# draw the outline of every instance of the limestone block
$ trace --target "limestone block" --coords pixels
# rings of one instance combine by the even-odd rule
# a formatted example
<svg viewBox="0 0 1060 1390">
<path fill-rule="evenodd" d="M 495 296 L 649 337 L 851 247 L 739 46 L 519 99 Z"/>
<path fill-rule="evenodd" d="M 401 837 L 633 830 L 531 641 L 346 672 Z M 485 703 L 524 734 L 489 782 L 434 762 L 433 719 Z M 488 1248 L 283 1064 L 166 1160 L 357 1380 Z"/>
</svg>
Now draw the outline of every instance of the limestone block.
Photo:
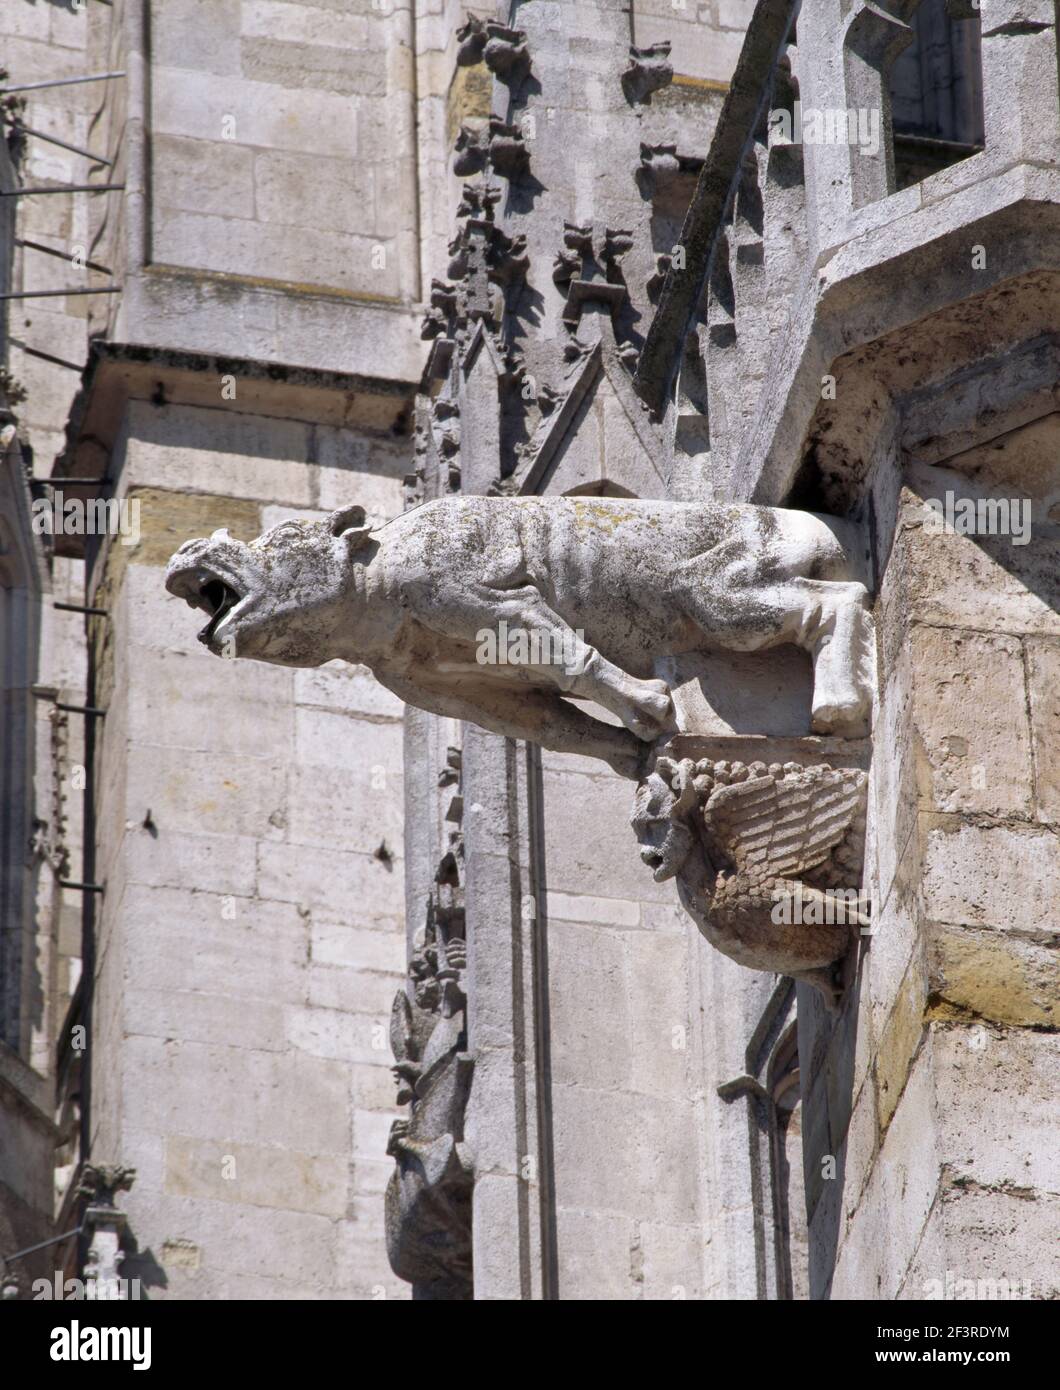
<svg viewBox="0 0 1060 1390">
<path fill-rule="evenodd" d="M 400 844 L 402 825 L 401 809 L 392 792 L 373 789 L 373 778 L 384 779 L 387 787 L 399 785 L 401 772 L 399 732 L 391 726 L 375 726 L 368 752 L 373 761 L 351 770 L 345 767 L 301 766 L 291 770 L 287 838 L 293 843 L 334 850 L 349 849 L 373 855 L 385 841 L 391 852 Z M 343 716 L 328 716 L 339 721 Z"/>
<path fill-rule="evenodd" d="M 209 0 L 171 0 L 151 15 L 151 61 L 159 66 L 229 76 L 239 74 L 240 6 L 213 3 Z"/>
<path fill-rule="evenodd" d="M 852 1110 L 842 1144 L 842 1174 L 841 1183 L 844 1219 L 849 1220 L 855 1215 L 863 1192 L 872 1170 L 877 1153 L 879 1126 L 877 1112 L 875 1087 L 870 1077 L 861 1088 Z"/>
<path fill-rule="evenodd" d="M 308 162 L 302 154 L 279 151 L 258 151 L 254 159 L 254 214 L 265 222 L 283 224 L 289 227 L 306 227 L 312 208 L 312 225 L 340 232 L 372 232 L 374 211 L 372 171 L 369 165 L 351 165 L 345 160 L 319 157 Z M 228 215 L 243 215 L 234 210 Z"/>
<path fill-rule="evenodd" d="M 476 1299 L 490 1300 L 515 1300 L 526 1296 L 519 1262 L 511 1258 L 511 1250 L 490 1236 L 492 1232 L 512 1228 L 512 1214 L 520 1203 L 519 1179 L 513 1176 L 488 1174 L 477 1177 L 474 1189 L 472 1231 Z"/>
<path fill-rule="evenodd" d="M 352 466 L 346 468 L 321 466 L 317 473 L 318 500 L 322 508 L 340 508 L 356 502 L 365 507 L 368 514 L 381 524 L 401 514 L 404 506 L 401 483 L 396 478 L 358 471 Z M 401 451 L 384 458 L 384 466 L 391 465 L 406 474 L 411 470 L 406 441 L 401 440 Z"/>
<path fill-rule="evenodd" d="M 640 1263 L 635 1222 L 626 1216 L 590 1210 L 575 1210 L 559 1207 L 556 1212 L 556 1235 L 559 1271 L 558 1297 L 566 1301 L 594 1300 L 627 1300 L 637 1297 L 639 1282 L 633 1272 L 634 1262 Z"/>
<path fill-rule="evenodd" d="M 1036 932 L 1052 933 L 1056 926 L 1055 906 L 1060 888 L 1060 863 L 1055 834 L 1047 829 L 1000 825 L 983 826 L 962 823 L 953 818 L 941 818 L 926 827 L 923 882 L 924 911 L 932 920 L 958 925 L 991 927 L 1001 931 L 1015 931 L 1024 937 Z"/>
<path fill-rule="evenodd" d="M 314 918 L 311 931 L 311 957 L 314 962 L 324 965 L 350 966 L 362 970 L 377 970 L 400 976 L 404 975 L 405 961 L 405 946 L 403 934 L 396 930 L 369 930 L 340 923 L 319 921 Z"/>
<path fill-rule="evenodd" d="M 912 908 L 902 893 L 892 893 L 884 907 L 874 913 L 872 934 L 867 938 L 868 948 L 864 968 L 868 983 L 868 1001 L 871 1011 L 872 1036 L 879 1038 L 897 997 L 917 943 L 917 922 Z"/>
<path fill-rule="evenodd" d="M 1048 940 L 1038 944 L 992 930 L 929 924 L 927 950 L 930 987 L 937 1002 L 933 1012 L 941 1018 L 973 1014 L 988 1022 L 1036 1027 L 1055 1027 L 1060 1013 L 1060 980 L 1055 949 Z"/>
<path fill-rule="evenodd" d="M 884 1281 L 878 1293 L 865 1290 L 862 1295 L 894 1299 L 918 1248 L 924 1225 L 937 1195 L 940 1178 L 940 1158 L 936 1144 L 937 1127 L 935 1094 L 936 1064 L 930 1046 L 921 1050 L 877 1159 L 880 1206 L 886 1220 L 887 1237 L 882 1254 Z"/>
<path fill-rule="evenodd" d="M 231 1140 L 316 1154 L 348 1156 L 349 1122 L 346 1068 L 293 1049 L 280 1053 L 133 1036 L 126 1043 L 122 1104 L 144 1129 L 210 1141 L 220 1134 Z"/>
<path fill-rule="evenodd" d="M 394 299 L 400 294 L 400 261 L 393 241 L 303 226 L 298 237 L 292 238 L 289 227 L 228 217 L 174 211 L 160 221 L 155 232 L 156 255 L 166 263 L 198 269 L 372 296 L 378 299 Z"/>
<path fill-rule="evenodd" d="M 355 1299 L 377 1301 L 390 1300 L 405 1301 L 411 1299 L 411 1286 L 398 1278 L 387 1266 L 380 1213 L 378 1228 L 358 1221 L 346 1221 L 339 1223 L 336 1234 L 335 1285 Z M 381 1210 L 381 1203 L 373 1198 L 373 1206 Z M 335 1297 L 334 1290 L 323 1295 Z"/>
<path fill-rule="evenodd" d="M 606 781 L 576 773 L 546 773 L 544 793 L 547 842 L 550 846 L 549 867 L 549 888 L 576 896 L 596 881 L 597 867 L 602 861 L 609 864 L 608 883 L 609 893 L 629 900 L 671 905 L 677 898 L 672 883 L 656 883 L 634 853 L 614 854 L 614 847 L 632 842 L 629 830 L 629 785 L 617 779 Z M 592 817 L 586 817 L 585 807 L 592 806 Z"/>
<path fill-rule="evenodd" d="M 225 992 L 211 993 L 174 989 L 140 989 L 133 983 L 125 987 L 123 1014 L 126 1033 L 226 1046 L 234 1043 L 260 1051 L 282 1051 L 285 1046 L 282 1005 L 259 999 L 240 1010 L 237 1021 L 233 1014 L 233 997 Z"/>
<path fill-rule="evenodd" d="M 978 1025 L 934 1025 L 938 1116 L 947 1163 L 947 1184 L 963 1189 L 992 1189 L 1033 1200 L 1033 1192 L 1060 1194 L 1060 1168 L 1053 1139 L 1060 1081 L 1058 1035 L 1021 1029 L 1007 1030 Z"/>
<path fill-rule="evenodd" d="M 400 984 L 400 976 L 392 973 L 376 974 L 366 969 L 311 965 L 307 973 L 308 1002 L 311 1006 L 336 1009 L 342 1012 L 368 1015 L 381 1022 L 388 1022 L 396 987 Z"/>
<path fill-rule="evenodd" d="M 550 1028 L 553 1082 L 562 1085 L 586 1085 L 598 1090 L 631 1089 L 633 1056 L 632 1035 L 634 1012 L 631 1006 L 626 947 L 620 935 L 608 929 L 549 919 Z"/>
<path fill-rule="evenodd" d="M 1032 531 L 1030 542 L 1016 546 L 1009 535 L 965 536 L 949 530 L 934 532 L 923 529 L 928 514 L 921 502 L 929 498 L 944 506 L 947 491 L 975 499 L 983 492 L 958 473 L 923 466 L 910 472 L 902 496 L 902 527 L 887 568 L 895 567 L 896 598 L 903 610 L 927 625 L 991 632 L 1054 634 L 1060 631 L 1060 618 L 1052 609 L 1049 596 L 1056 593 L 1056 544 Z"/>
<path fill-rule="evenodd" d="M 1029 639 L 1025 643 L 1032 739 L 1034 755 L 1035 794 L 1038 819 L 1054 825 L 1060 822 L 1060 643 Z"/>
<path fill-rule="evenodd" d="M 754 8 L 753 0 L 718 0 L 717 10 L 719 26 L 724 29 L 732 29 L 745 30 L 749 24 Z"/>
<path fill-rule="evenodd" d="M 356 1109 L 385 1111 L 392 1116 L 398 1112 L 395 1103 L 396 1090 L 390 1064 L 392 1059 L 381 1057 L 378 1064 L 356 1063 L 350 1065 L 351 1083 L 351 1103 Z M 311 996 L 311 1002 L 315 1004 L 320 1002 Z M 347 974 L 352 972 L 331 972 Z"/>
<path fill-rule="evenodd" d="M 350 6 L 345 6 L 341 12 L 311 4 L 293 3 L 283 0 L 242 0 L 239 16 L 239 30 L 245 36 L 271 38 L 280 34 L 284 42 L 317 44 L 344 49 L 362 49 L 369 46 L 369 27 L 366 17 L 350 12 Z"/>
<path fill-rule="evenodd" d="M 1030 1197 L 1004 1191 L 950 1189 L 945 1193 L 943 1211 L 947 1276 L 952 1279 L 955 1297 L 998 1298 L 1002 1292 L 1001 1280 L 1006 1281 L 1008 1296 L 1044 1300 L 1056 1299 L 1060 1291 L 1055 1254 L 1055 1232 L 1060 1226 L 1060 1196 L 1044 1192 Z M 959 1282 L 973 1280 L 972 1286 Z"/>
<path fill-rule="evenodd" d="M 710 1230 L 694 1224 L 640 1222 L 637 1228 L 639 1258 L 635 1261 L 634 1270 L 644 1298 L 650 1300 L 698 1300 L 704 1297 L 704 1279 L 703 1270 L 705 1250 L 711 1239 Z"/>
<path fill-rule="evenodd" d="M 377 1160 L 362 1156 L 358 1159 L 354 1172 L 354 1190 L 359 1195 L 371 1195 L 382 1207 L 382 1200 L 394 1170 L 393 1160 L 385 1155 L 385 1147 L 379 1151 L 381 1155 Z M 386 1128 L 389 1130 L 389 1120 Z"/>
<path fill-rule="evenodd" d="M 176 1197 L 187 1197 L 340 1218 L 345 1210 L 349 1163 L 342 1155 L 316 1155 L 282 1148 L 258 1146 L 213 1139 L 191 1139 L 181 1136 L 167 1136 L 165 1144 L 165 1192 Z"/>
<path fill-rule="evenodd" d="M 126 565 L 156 566 L 168 547 L 181 544 L 188 531 L 196 527 L 227 528 L 234 537 L 260 528 L 260 507 L 256 502 L 213 494 L 197 494 L 144 486 L 131 488 L 128 493 L 129 498 L 140 502 L 140 538 L 138 544 L 112 546 L 108 554 L 106 584 L 117 590 Z M 111 566 L 117 566 L 117 573 L 112 581 Z M 171 603 L 169 609 L 171 616 L 176 610 Z"/>
<path fill-rule="evenodd" d="M 309 427 L 299 422 L 247 414 L 238 409 L 238 378 L 236 382 L 237 401 L 225 402 L 221 397 L 221 379 L 217 377 L 217 409 L 177 405 L 155 406 L 133 401 L 129 408 L 129 435 L 125 470 L 130 482 L 138 487 L 165 488 L 181 493 L 215 493 L 221 479 L 227 496 L 300 506 L 312 505 L 312 470 L 309 464 Z M 152 510 L 158 505 L 153 498 L 141 493 L 141 512 Z"/>
<path fill-rule="evenodd" d="M 236 141 L 247 145 L 317 154 L 322 130 L 327 132 L 329 156 L 354 160 L 358 157 L 356 118 L 346 97 L 332 92 L 290 89 L 282 85 L 227 75 L 220 79 L 207 74 L 159 65 L 152 68 L 153 131 L 213 142 L 222 137 L 224 116 L 234 116 Z"/>
<path fill-rule="evenodd" d="M 331 1217 L 309 1212 L 268 1210 L 266 1219 L 252 1207 L 204 1198 L 151 1194 L 150 1206 L 140 1206 L 147 1194 L 130 1193 L 127 1205 L 131 1228 L 139 1233 L 142 1246 L 160 1251 L 164 1241 L 170 1241 L 185 1260 L 188 1246 L 198 1250 L 201 1275 L 230 1275 L 229 1296 L 240 1297 L 244 1279 L 257 1278 L 260 1298 L 292 1286 L 320 1290 L 322 1270 L 333 1269 L 336 1223 Z M 268 1276 L 277 1267 L 277 1250 L 282 1250 L 283 1280 Z M 194 1287 L 198 1288 L 202 1279 L 196 1277 Z"/>
<path fill-rule="evenodd" d="M 208 143 L 174 136 L 158 136 L 152 143 L 152 190 L 159 208 L 195 211 L 252 219 L 255 214 L 254 151 L 235 143 L 216 140 Z"/>
<path fill-rule="evenodd" d="M 638 932 L 626 938 L 628 958 L 628 990 L 632 1028 L 632 1088 L 637 1091 L 676 1098 L 690 1098 L 695 1088 L 692 1065 L 695 1046 L 689 979 L 689 939 Z"/>
<path fill-rule="evenodd" d="M 357 1110 L 353 1111 L 352 1132 L 352 1149 L 355 1159 L 366 1158 L 373 1161 L 384 1161 L 393 1115 L 367 1110 Z"/>
<path fill-rule="evenodd" d="M 126 736 L 145 757 L 149 748 L 187 749 L 211 754 L 217 760 L 260 757 L 264 752 L 290 747 L 297 723 L 292 702 L 293 680 L 291 672 L 263 667 L 255 669 L 251 678 L 241 682 L 234 662 L 196 663 L 190 680 L 188 659 L 183 653 L 138 650 L 129 662 Z"/>
<path fill-rule="evenodd" d="M 395 858 L 389 867 L 373 855 L 345 850 L 259 839 L 256 843 L 256 885 L 258 895 L 264 898 L 299 904 L 320 920 L 341 921 L 347 920 L 352 904 L 357 904 L 357 921 L 363 925 L 377 923 L 384 929 L 401 923 L 404 910 L 400 859 Z"/>
<path fill-rule="evenodd" d="M 915 955 L 907 969 L 893 1006 L 880 1035 L 874 1063 L 878 1104 L 880 1132 L 885 1132 L 895 1113 L 906 1085 L 912 1063 L 924 1036 L 924 1015 L 926 991 L 922 967 Z"/>
<path fill-rule="evenodd" d="M 640 905 L 641 924 L 644 929 L 656 934 L 662 933 L 673 935 L 687 936 L 689 926 L 688 916 L 678 902 L 667 904 L 644 903 Z"/>
<path fill-rule="evenodd" d="M 827 1297 L 834 1300 L 882 1299 L 886 1277 L 886 1245 L 888 1238 L 888 1224 L 882 1201 L 882 1186 L 878 1173 L 874 1172 L 851 1219 L 843 1232 L 843 1242 L 838 1251 L 833 1250 L 834 1231 L 840 1219 L 837 1213 L 842 1203 L 842 1195 L 837 1183 L 827 1184 L 827 1199 L 821 1202 L 810 1224 L 809 1234 L 811 1272 L 811 1298 Z"/>
<path fill-rule="evenodd" d="M 812 674 L 808 655 L 790 646 L 763 653 L 729 653 L 700 657 L 667 658 L 657 664 L 656 671 L 671 686 L 679 729 L 698 735 L 744 734 L 795 737 L 807 734 L 811 723 Z"/>
<path fill-rule="evenodd" d="M 982 812 L 998 815 L 1027 816 L 1032 804 L 1030 745 L 1022 647 L 1018 638 L 959 630 L 928 628 L 918 624 L 911 633 L 911 657 L 914 688 L 914 734 L 924 760 L 922 797 L 933 810 Z"/>
<path fill-rule="evenodd" d="M 937 1205 L 931 1212 L 921 1237 L 920 1242 L 897 1295 L 898 1300 L 921 1300 L 934 1293 L 936 1286 L 929 1281 L 940 1280 L 944 1289 L 945 1273 L 945 1236 L 941 1205 Z"/>
<path fill-rule="evenodd" d="M 547 896 L 547 913 L 550 921 L 565 921 L 569 923 L 590 923 L 621 928 L 637 928 L 641 926 L 642 908 L 640 904 L 622 899 L 563 893 L 550 891 Z"/>
<path fill-rule="evenodd" d="M 233 755 L 221 763 L 215 752 L 173 747 L 144 747 L 133 750 L 130 756 L 127 793 L 130 810 L 133 814 L 151 809 L 174 830 L 189 834 L 277 835 L 269 816 L 282 812 L 286 801 L 287 767 L 279 758 Z"/>
<path fill-rule="evenodd" d="M 553 1120 L 556 1161 L 556 1198 L 558 1206 L 623 1214 L 639 1219 L 668 1221 L 675 1211 L 695 1211 L 697 1200 L 697 1174 L 691 1106 L 648 1096 L 603 1092 L 580 1086 L 553 1086 Z M 599 1151 L 600 1135 L 622 1133 L 622 1145 L 609 1145 L 607 1164 L 585 1164 L 584 1154 Z"/>
<path fill-rule="evenodd" d="M 340 1062 L 369 1064 L 386 1055 L 387 1039 L 384 1021 L 363 1015 L 348 1015 L 333 1009 L 304 1006 L 292 1006 L 286 1012 L 286 1040 L 290 1045 L 289 1055 Z M 333 1074 L 340 1075 L 337 1067 Z"/>
<path fill-rule="evenodd" d="M 295 1001 L 304 997 L 304 970 L 308 948 L 306 927 L 293 905 L 202 892 L 131 884 L 125 890 L 116 927 L 121 929 L 126 968 L 139 987 L 151 990 L 186 990 L 216 993 L 222 981 L 225 993 L 235 1000 Z M 110 997 L 120 1000 L 120 989 Z M 233 1029 L 238 1030 L 238 1019 L 233 1020 Z"/>
</svg>

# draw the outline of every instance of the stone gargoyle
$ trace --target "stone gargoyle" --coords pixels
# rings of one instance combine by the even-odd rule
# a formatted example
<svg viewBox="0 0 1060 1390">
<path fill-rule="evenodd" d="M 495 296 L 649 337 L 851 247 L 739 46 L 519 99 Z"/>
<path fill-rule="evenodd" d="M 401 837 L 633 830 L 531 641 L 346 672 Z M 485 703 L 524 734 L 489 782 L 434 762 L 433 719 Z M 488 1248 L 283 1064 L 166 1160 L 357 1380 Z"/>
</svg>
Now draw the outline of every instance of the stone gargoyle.
<svg viewBox="0 0 1060 1390">
<path fill-rule="evenodd" d="M 337 658 L 367 665 L 382 684 L 414 706 L 552 749 L 598 757 L 624 776 L 636 777 L 646 763 L 647 745 L 674 727 L 669 688 L 652 674 L 658 658 L 714 648 L 749 653 L 791 642 L 813 654 L 812 727 L 818 734 L 863 735 L 871 704 L 868 657 L 872 624 L 855 564 L 857 534 L 847 523 L 817 514 L 749 505 L 721 505 L 591 497 L 466 497 L 429 501 L 374 529 L 361 506 L 349 506 L 318 522 L 283 521 L 249 544 L 222 532 L 183 544 L 167 567 L 166 588 L 210 616 L 199 637 L 212 652 L 293 666 L 316 666 Z M 621 722 L 610 725 L 572 702 L 592 701 Z"/>
<path fill-rule="evenodd" d="M 869 925 L 868 906 L 858 888 L 865 826 L 866 773 L 859 768 L 834 768 L 826 764 L 773 764 L 660 756 L 636 789 L 632 822 L 645 861 L 657 882 L 675 877 L 681 901 L 709 943 L 744 966 L 784 974 L 815 986 L 833 1008 L 838 990 L 832 967 L 846 955 L 856 933 Z"/>
</svg>

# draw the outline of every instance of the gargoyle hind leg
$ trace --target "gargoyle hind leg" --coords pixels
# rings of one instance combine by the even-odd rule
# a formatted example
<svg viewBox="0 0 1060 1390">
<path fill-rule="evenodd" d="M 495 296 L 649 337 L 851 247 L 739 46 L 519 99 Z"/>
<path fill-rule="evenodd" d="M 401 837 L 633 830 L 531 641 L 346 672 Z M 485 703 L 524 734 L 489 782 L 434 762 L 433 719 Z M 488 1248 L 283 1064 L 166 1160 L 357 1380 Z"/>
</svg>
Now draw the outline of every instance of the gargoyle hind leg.
<svg viewBox="0 0 1060 1390">
<path fill-rule="evenodd" d="M 709 569 L 698 560 L 678 568 L 683 583 L 675 590 L 685 610 L 711 640 L 736 651 L 758 651 L 788 641 L 810 652 L 814 667 L 812 725 L 815 733 L 863 734 L 871 706 L 869 679 L 872 624 L 867 608 L 867 591 L 861 583 L 793 577 L 779 582 L 765 581 L 748 559 L 741 543 L 734 551 L 734 562 L 728 566 L 718 564 L 720 549 L 711 556 Z"/>
<path fill-rule="evenodd" d="M 626 778 L 638 777 L 643 746 L 628 730 L 607 725 L 559 697 L 527 687 L 512 690 L 496 683 L 477 687 L 462 679 L 458 689 L 439 684 L 409 681 L 377 672 L 378 680 L 405 702 L 441 715 L 474 723 L 502 736 L 533 742 L 558 753 L 573 753 L 601 759 Z"/>
<path fill-rule="evenodd" d="M 549 657 L 545 662 L 527 662 L 527 669 L 565 694 L 594 701 L 613 714 L 639 739 L 650 742 L 672 725 L 673 712 L 668 688 L 663 681 L 633 677 L 606 659 L 551 609 L 542 595 L 532 586 L 506 594 L 499 614 L 508 620 L 509 628 L 518 627 L 538 636 Z"/>
<path fill-rule="evenodd" d="M 808 640 L 814 663 L 814 685 L 812 720 L 815 732 L 864 734 L 871 707 L 868 679 L 872 622 L 866 607 L 867 591 L 860 583 L 819 583 L 803 580 L 798 585 L 811 585 L 825 592 L 821 598 L 814 595 Z"/>
</svg>

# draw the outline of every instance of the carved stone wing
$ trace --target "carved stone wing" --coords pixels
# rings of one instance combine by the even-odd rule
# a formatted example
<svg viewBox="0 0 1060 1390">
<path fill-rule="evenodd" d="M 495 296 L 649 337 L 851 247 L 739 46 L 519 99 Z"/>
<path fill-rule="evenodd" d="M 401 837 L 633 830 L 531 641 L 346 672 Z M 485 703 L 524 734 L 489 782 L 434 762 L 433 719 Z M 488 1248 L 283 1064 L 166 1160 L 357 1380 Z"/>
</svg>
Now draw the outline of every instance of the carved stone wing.
<svg viewBox="0 0 1060 1390">
<path fill-rule="evenodd" d="M 703 809 L 706 832 L 739 872 L 756 881 L 765 878 L 799 878 L 825 861 L 846 836 L 864 801 L 865 774 L 857 769 L 834 769 L 822 766 L 806 768 L 786 776 L 762 775 L 740 783 L 715 788 Z"/>
</svg>

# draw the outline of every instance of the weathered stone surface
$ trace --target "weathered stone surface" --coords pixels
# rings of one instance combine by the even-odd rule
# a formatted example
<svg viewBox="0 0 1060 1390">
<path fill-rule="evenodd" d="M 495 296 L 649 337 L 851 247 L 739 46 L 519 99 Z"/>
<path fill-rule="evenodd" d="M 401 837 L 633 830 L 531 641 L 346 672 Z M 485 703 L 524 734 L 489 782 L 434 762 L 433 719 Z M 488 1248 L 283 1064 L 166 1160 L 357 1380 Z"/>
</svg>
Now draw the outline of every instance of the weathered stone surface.
<svg viewBox="0 0 1060 1390">
<path fill-rule="evenodd" d="M 1055 906 L 1060 888 L 1060 862 L 1055 831 L 1030 826 L 969 824 L 955 818 L 933 818 L 926 829 L 923 878 L 924 906 L 927 917 L 938 922 L 991 928 L 1027 937 L 1052 935 L 1056 926 Z"/>
<path fill-rule="evenodd" d="M 1035 793 L 1038 819 L 1054 825 L 1060 822 L 1060 643 L 1030 639 L 1025 642 L 1029 704 L 1034 761 Z"/>
<path fill-rule="evenodd" d="M 1030 1027 L 1055 1027 L 1060 1014 L 1060 963 L 1055 945 L 1048 940 L 1038 943 L 994 930 L 931 924 L 927 940 L 929 984 L 934 999 L 933 1008 L 939 1017 L 973 1015 L 990 1022 Z"/>
<path fill-rule="evenodd" d="M 917 625 L 912 634 L 912 661 L 915 672 L 914 737 L 926 763 L 924 797 L 933 810 L 983 812 L 998 816 L 1028 817 L 1032 806 L 1031 754 L 1022 645 L 1017 638 L 950 629 L 932 629 Z"/>
</svg>

